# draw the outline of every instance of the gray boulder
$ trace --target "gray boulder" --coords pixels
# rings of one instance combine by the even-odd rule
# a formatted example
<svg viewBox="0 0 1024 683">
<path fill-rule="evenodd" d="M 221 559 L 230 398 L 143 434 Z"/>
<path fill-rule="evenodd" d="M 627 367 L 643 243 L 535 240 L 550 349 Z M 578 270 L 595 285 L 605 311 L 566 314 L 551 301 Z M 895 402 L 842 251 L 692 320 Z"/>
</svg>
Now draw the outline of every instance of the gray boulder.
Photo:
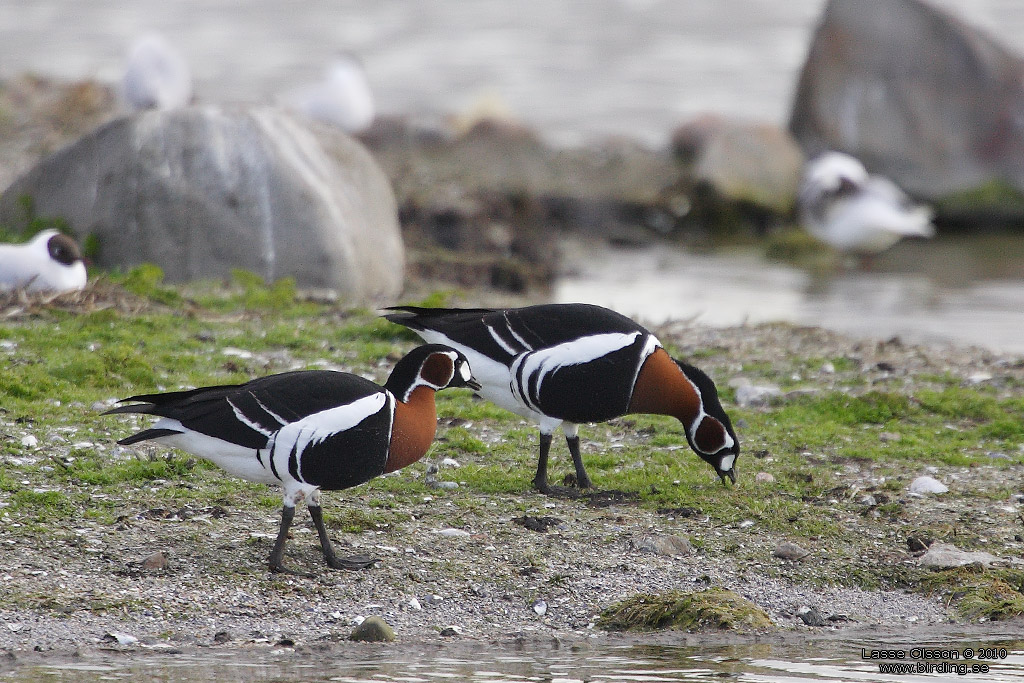
<svg viewBox="0 0 1024 683">
<path fill-rule="evenodd" d="M 694 179 L 707 182 L 726 200 L 744 202 L 783 214 L 790 212 L 793 208 L 804 158 L 800 148 L 789 132 L 773 124 L 732 120 L 714 115 L 704 115 L 682 125 L 673 133 L 672 148 L 676 159 L 683 163 Z"/>
<path fill-rule="evenodd" d="M 1024 62 L 984 33 L 920 0 L 830 0 L 815 34 L 797 88 L 789 127 L 809 157 L 831 148 L 857 156 L 871 172 L 887 176 L 910 193 L 926 199 L 937 199 L 957 192 L 991 197 L 996 188 L 1024 191 Z"/>
<path fill-rule="evenodd" d="M 314 130 L 284 112 L 267 108 L 236 110 L 199 107 L 172 111 L 148 111 L 113 121 L 41 161 L 16 181 L 0 196 L 0 224 L 15 225 L 24 216 L 22 197 L 31 196 L 37 215 L 66 218 L 81 242 L 94 235 L 100 247 L 94 263 L 103 268 L 128 268 L 147 261 L 161 266 L 170 281 L 223 277 L 235 268 L 250 270 L 270 281 L 292 275 L 300 286 L 335 288 L 348 300 L 371 300 L 396 296 L 403 285 L 404 249 L 389 181 L 361 144 L 336 131 Z"/>
</svg>

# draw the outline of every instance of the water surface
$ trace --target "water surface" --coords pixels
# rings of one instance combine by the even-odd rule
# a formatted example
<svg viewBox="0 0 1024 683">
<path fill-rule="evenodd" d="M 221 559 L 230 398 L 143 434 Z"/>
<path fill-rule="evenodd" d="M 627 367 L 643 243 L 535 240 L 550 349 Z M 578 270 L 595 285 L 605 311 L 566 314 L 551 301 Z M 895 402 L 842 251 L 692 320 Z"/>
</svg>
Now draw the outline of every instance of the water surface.
<svg viewBox="0 0 1024 683">
<path fill-rule="evenodd" d="M 0 3 L 0 78 L 28 71 L 65 78 L 97 77 L 115 82 L 129 42 L 145 30 L 159 29 L 178 45 L 193 67 L 198 98 L 208 102 L 259 102 L 318 76 L 330 57 L 340 50 L 354 51 L 364 60 L 381 111 L 392 114 L 437 116 L 471 109 L 482 101 L 492 101 L 557 143 L 576 143 L 604 135 L 621 135 L 663 146 L 671 130 L 694 115 L 707 111 L 784 124 L 798 73 L 825 0 L 517 0 L 430 0 L 307 0 L 285 3 L 274 0 L 88 0 L 5 0 Z M 1017 52 L 1024 52 L 1024 5 L 1018 0 L 932 0 L 989 31 Z"/>
<path fill-rule="evenodd" d="M 735 250 L 711 254 L 696 254 L 664 245 L 630 249 L 566 245 L 566 273 L 555 286 L 556 301 L 579 301 L 603 305 L 654 324 L 670 319 L 690 319 L 713 327 L 779 321 L 824 327 L 867 338 L 886 339 L 896 336 L 907 342 L 975 345 L 1001 352 L 1024 353 L 1024 238 L 1016 235 L 984 235 L 972 237 L 942 237 L 929 241 L 904 242 L 877 258 L 868 270 L 852 267 L 819 277 L 791 266 L 766 260 L 761 249 Z"/>
<path fill-rule="evenodd" d="M 540 681 L 553 683 L 651 681 L 718 681 L 795 683 L 809 681 L 853 682 L 883 680 L 920 681 L 952 680 L 1024 682 L 1024 641 L 1011 625 L 991 630 L 983 636 L 953 631 L 941 634 L 933 631 L 916 635 L 863 635 L 850 641 L 845 638 L 756 642 L 750 640 L 721 645 L 708 641 L 698 645 L 665 644 L 672 634 L 656 636 L 660 643 L 640 644 L 635 638 L 621 642 L 601 640 L 566 643 L 468 643 L 401 645 L 334 644 L 328 652 L 281 650 L 274 651 L 207 648 L 185 654 L 112 654 L 82 660 L 30 666 L 0 676 L 0 680 L 21 683 L 40 681 L 111 681 L 137 679 L 152 681 L 336 681 L 346 683 L 377 681 L 413 682 L 450 681 L 514 683 Z M 930 674 L 880 675 L 878 661 L 864 658 L 871 650 L 904 650 L 905 658 L 888 661 L 921 668 L 933 667 Z M 912 657 L 912 648 L 955 652 L 960 659 L 946 659 L 938 654 Z M 989 672 L 974 671 L 962 675 L 949 666 L 988 665 Z M 982 649 L 991 650 L 995 659 L 978 659 Z M 933 673 L 941 666 L 951 673 L 945 675 Z M 721 639 L 736 641 L 736 636 L 724 635 Z M 975 655 L 968 660 L 968 647 Z"/>
</svg>

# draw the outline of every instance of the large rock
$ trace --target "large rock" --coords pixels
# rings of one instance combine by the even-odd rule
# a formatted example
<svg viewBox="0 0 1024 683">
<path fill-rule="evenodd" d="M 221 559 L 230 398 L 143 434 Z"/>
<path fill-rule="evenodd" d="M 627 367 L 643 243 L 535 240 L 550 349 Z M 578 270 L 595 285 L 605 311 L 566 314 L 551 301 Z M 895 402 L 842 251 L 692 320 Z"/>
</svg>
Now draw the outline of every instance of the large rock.
<svg viewBox="0 0 1024 683">
<path fill-rule="evenodd" d="M 684 124 L 673 133 L 672 146 L 676 158 L 685 164 L 695 179 L 709 183 L 725 200 L 744 202 L 783 214 L 790 212 L 793 208 L 804 158 L 802 151 L 788 131 L 771 124 L 731 120 L 713 115 L 704 115 Z"/>
<path fill-rule="evenodd" d="M 404 254 L 395 201 L 388 180 L 367 151 L 357 142 L 335 131 L 313 131 L 288 114 L 268 108 L 234 111 L 205 107 L 163 112 L 151 111 L 112 121 L 40 162 L 10 186 L 0 199 L 0 224 L 15 225 L 23 216 L 24 196 L 32 198 L 37 215 L 65 218 L 82 242 L 94 234 L 100 247 L 94 263 L 105 268 L 128 268 L 147 261 L 158 264 L 171 281 L 227 276 L 234 267 L 250 270 L 270 280 L 292 275 L 300 286 L 335 288 L 351 301 L 389 298 L 399 294 L 403 281 Z"/>
<path fill-rule="evenodd" d="M 815 35 L 799 81 L 789 127 L 809 157 L 827 149 L 842 150 L 860 158 L 871 172 L 888 176 L 909 192 L 922 198 L 935 199 L 951 193 L 1006 187 L 1024 190 L 1024 62 L 986 35 L 920 0 L 830 0 Z"/>
</svg>

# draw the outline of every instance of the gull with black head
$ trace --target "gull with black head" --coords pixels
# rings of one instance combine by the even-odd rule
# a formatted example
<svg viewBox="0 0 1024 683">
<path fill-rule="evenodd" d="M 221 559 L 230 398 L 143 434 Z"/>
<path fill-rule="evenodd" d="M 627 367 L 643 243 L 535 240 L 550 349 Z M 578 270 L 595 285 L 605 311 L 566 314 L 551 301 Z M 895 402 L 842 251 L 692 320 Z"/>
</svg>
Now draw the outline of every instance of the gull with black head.
<svg viewBox="0 0 1024 683">
<path fill-rule="evenodd" d="M 70 237 L 54 229 L 47 229 L 36 234 L 29 242 L 22 244 L 0 244 L 0 289 L 24 289 L 31 292 L 61 292 L 82 290 L 87 282 L 87 273 L 81 252 L 76 242 Z"/>
</svg>

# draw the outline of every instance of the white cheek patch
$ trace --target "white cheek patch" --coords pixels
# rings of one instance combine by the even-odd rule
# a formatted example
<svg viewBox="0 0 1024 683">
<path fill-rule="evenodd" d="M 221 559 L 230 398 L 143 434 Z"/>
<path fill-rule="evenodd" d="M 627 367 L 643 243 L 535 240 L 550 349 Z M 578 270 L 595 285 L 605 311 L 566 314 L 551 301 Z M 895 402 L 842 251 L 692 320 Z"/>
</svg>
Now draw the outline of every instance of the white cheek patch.
<svg viewBox="0 0 1024 683">
<path fill-rule="evenodd" d="M 459 372 L 463 380 L 467 382 L 472 379 L 472 373 L 468 363 L 461 363 Z"/>
<path fill-rule="evenodd" d="M 719 465 L 719 469 L 723 471 L 727 472 L 733 469 L 736 455 L 730 454 L 722 458 Z"/>
</svg>

